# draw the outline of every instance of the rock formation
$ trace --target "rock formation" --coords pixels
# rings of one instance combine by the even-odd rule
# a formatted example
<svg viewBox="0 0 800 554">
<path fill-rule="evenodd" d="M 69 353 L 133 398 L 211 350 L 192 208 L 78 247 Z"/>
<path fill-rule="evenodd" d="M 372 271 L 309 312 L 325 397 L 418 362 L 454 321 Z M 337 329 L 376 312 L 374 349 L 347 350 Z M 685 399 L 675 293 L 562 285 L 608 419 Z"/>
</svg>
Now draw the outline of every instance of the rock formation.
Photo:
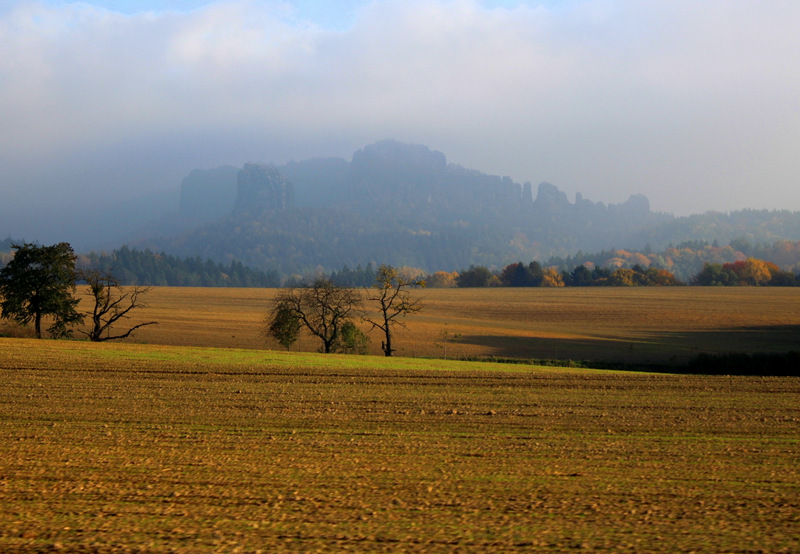
<svg viewBox="0 0 800 554">
<path fill-rule="evenodd" d="M 273 165 L 251 164 L 246 164 L 237 174 L 237 194 L 233 213 L 238 215 L 247 213 L 256 214 L 266 211 L 283 211 L 294 206 L 294 192 L 292 184 Z"/>
</svg>

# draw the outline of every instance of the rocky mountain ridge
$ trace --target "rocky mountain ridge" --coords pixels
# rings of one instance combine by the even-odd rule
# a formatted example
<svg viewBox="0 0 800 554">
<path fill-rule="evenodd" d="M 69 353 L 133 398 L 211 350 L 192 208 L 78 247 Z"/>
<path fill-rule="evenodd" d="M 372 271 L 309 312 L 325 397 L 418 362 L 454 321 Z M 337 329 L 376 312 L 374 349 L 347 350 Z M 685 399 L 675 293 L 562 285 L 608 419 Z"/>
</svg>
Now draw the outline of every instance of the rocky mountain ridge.
<svg viewBox="0 0 800 554">
<path fill-rule="evenodd" d="M 620 205 L 594 202 L 577 193 L 574 203 L 552 183 L 539 183 L 534 196 L 532 183 L 516 183 L 508 177 L 490 175 L 447 162 L 446 156 L 425 146 L 382 141 L 356 151 L 350 162 L 329 157 L 279 165 L 257 164 L 192 172 L 182 182 L 180 216 L 192 222 L 181 235 L 139 242 L 144 246 L 180 255 L 208 257 L 222 262 L 239 261 L 260 269 L 279 269 L 284 275 L 375 263 L 416 266 L 428 270 L 456 270 L 479 264 L 495 267 L 521 260 L 541 259 L 616 248 L 662 248 L 672 241 L 691 240 L 728 241 L 743 235 L 755 240 L 800 239 L 800 214 L 761 215 L 727 219 L 715 216 L 708 229 L 704 229 L 705 215 L 691 220 L 652 211 L 646 196 L 634 195 Z"/>
</svg>

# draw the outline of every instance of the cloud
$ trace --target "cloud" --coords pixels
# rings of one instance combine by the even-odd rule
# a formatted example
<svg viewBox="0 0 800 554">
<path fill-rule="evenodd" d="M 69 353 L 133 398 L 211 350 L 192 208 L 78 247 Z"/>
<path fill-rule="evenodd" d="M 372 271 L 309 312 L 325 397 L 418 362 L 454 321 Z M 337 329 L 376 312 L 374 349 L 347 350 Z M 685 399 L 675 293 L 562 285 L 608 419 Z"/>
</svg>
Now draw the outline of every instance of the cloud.
<svg viewBox="0 0 800 554">
<path fill-rule="evenodd" d="M 800 116 L 795 104 L 800 92 L 800 5 L 792 0 L 767 0 L 762 2 L 590 0 L 560 4 L 510 3 L 513 7 L 494 7 L 472 0 L 387 0 L 347 5 L 356 18 L 344 30 L 329 30 L 288 3 L 230 0 L 187 11 L 121 13 L 86 4 L 7 3 L 0 10 L 0 162 L 5 169 L 0 188 L 3 198 L 60 196 L 52 187 L 68 187 L 70 198 L 129 194 L 132 187 L 148 191 L 173 186 L 192 168 L 252 160 L 275 161 L 319 155 L 347 156 L 368 142 L 388 138 L 424 143 L 447 154 L 450 160 L 483 171 L 511 175 L 516 181 L 551 181 L 563 189 L 597 200 L 619 201 L 633 193 L 647 193 L 654 208 L 681 213 L 747 207 L 798 208 L 796 147 L 800 142 Z M 61 174 L 59 185 L 48 179 Z"/>
</svg>

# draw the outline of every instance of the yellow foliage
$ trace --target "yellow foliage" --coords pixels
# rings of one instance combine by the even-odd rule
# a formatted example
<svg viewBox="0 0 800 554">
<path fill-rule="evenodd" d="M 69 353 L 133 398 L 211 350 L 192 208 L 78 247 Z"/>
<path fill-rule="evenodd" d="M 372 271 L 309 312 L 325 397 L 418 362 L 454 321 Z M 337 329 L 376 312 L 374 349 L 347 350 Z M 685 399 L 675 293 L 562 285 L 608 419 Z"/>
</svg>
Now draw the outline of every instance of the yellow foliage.
<svg viewBox="0 0 800 554">
<path fill-rule="evenodd" d="M 547 267 L 543 272 L 543 276 L 541 286 L 548 287 L 561 287 L 565 286 L 561 275 L 555 267 Z"/>
<path fill-rule="evenodd" d="M 772 273 L 767 262 L 753 258 L 748 258 L 745 262 L 741 277 L 746 283 L 758 286 L 766 284 L 772 278 Z"/>
<path fill-rule="evenodd" d="M 452 288 L 457 286 L 456 280 L 458 276 L 458 272 L 453 272 L 437 271 L 426 278 L 427 287 L 438 288 Z"/>
<path fill-rule="evenodd" d="M 632 269 L 625 268 L 621 268 L 614 271 L 611 275 L 609 281 L 613 286 L 636 286 L 635 273 Z"/>
</svg>

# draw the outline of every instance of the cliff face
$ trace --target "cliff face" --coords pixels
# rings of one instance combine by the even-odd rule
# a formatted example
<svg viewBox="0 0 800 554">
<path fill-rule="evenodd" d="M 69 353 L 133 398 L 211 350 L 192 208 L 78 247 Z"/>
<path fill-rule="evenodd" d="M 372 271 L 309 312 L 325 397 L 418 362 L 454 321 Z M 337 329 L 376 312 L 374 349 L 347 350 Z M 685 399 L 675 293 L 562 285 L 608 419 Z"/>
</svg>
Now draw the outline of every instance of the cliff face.
<svg viewBox="0 0 800 554">
<path fill-rule="evenodd" d="M 257 214 L 267 211 L 284 211 L 294 206 L 294 192 L 292 184 L 273 165 L 251 164 L 247 164 L 237 173 L 237 194 L 233 212 L 234 215 Z"/>
</svg>

